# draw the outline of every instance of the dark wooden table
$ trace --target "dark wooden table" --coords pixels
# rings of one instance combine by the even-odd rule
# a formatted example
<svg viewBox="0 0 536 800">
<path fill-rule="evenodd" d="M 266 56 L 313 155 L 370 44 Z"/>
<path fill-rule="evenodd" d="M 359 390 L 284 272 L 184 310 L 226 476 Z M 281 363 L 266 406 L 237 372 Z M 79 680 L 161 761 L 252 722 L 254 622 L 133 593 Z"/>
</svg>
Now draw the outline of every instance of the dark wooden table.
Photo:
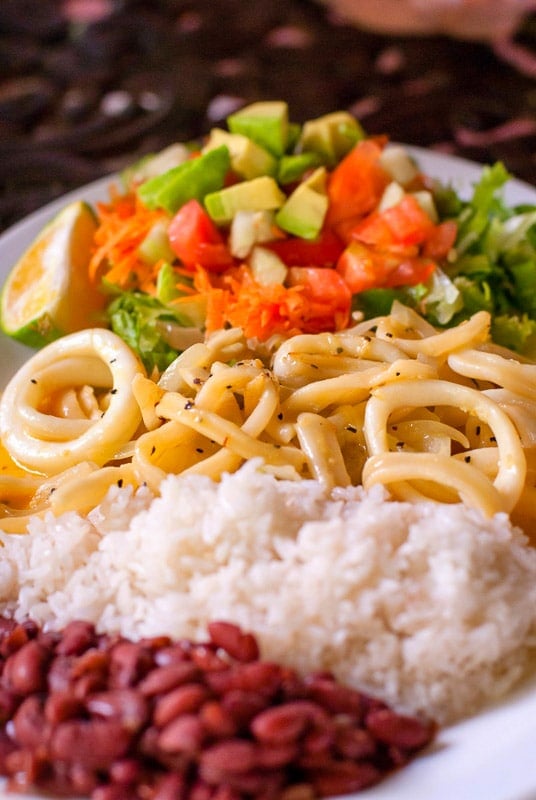
<svg viewBox="0 0 536 800">
<path fill-rule="evenodd" d="M 102 17 L 84 21 L 59 0 L 0 0 L 0 230 L 64 192 L 124 166 L 142 154 L 160 149 L 170 142 L 198 137 L 242 103 L 264 98 L 281 98 L 289 101 L 292 117 L 298 122 L 342 107 L 354 111 L 369 133 L 388 133 L 392 139 L 456 154 L 482 162 L 502 160 L 513 174 L 536 185 L 536 79 L 501 59 L 486 45 L 443 38 L 387 38 L 331 22 L 323 9 L 308 0 L 272 0 L 258 3 L 236 0 L 91 0 L 90 10 Z M 530 51 L 536 46 L 536 21 L 529 17 L 516 40 Z"/>
</svg>

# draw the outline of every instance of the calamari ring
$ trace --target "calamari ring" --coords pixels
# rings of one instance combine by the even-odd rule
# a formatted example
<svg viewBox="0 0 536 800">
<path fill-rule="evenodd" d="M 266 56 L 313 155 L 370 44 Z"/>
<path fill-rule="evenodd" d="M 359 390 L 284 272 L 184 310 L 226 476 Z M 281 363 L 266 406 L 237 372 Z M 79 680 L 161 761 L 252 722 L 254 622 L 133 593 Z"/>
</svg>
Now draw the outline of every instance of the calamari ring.
<svg viewBox="0 0 536 800">
<path fill-rule="evenodd" d="M 489 425 L 495 437 L 498 453 L 498 470 L 492 484 L 500 495 L 503 511 L 511 512 L 523 492 L 527 468 L 525 455 L 516 428 L 506 413 L 493 401 L 477 390 L 440 380 L 424 380 L 417 383 L 410 381 L 387 385 L 374 390 L 366 406 L 364 430 L 368 450 L 371 457 L 389 453 L 387 426 L 390 415 L 397 409 L 436 406 L 453 406 L 473 415 Z M 402 482 L 415 476 L 413 463 L 410 471 L 412 475 L 405 475 L 404 462 L 401 458 L 398 477 L 394 478 L 390 463 L 390 479 Z M 427 462 L 422 460 L 423 468 L 420 478 L 433 480 L 433 475 L 427 473 Z M 461 463 L 452 459 L 454 469 L 459 469 Z M 371 479 L 371 465 L 366 470 L 367 477 Z M 417 459 L 427 454 L 416 454 Z M 443 471 L 441 481 L 446 478 Z M 457 489 L 456 482 L 452 487 Z"/>
<path fill-rule="evenodd" d="M 134 434 L 141 420 L 141 413 L 132 391 L 132 382 L 135 375 L 144 372 L 143 366 L 122 339 L 113 332 L 101 328 L 85 330 L 65 336 L 53 342 L 34 355 L 16 374 L 7 386 L 0 402 L 0 436 L 12 458 L 28 469 L 47 475 L 54 475 L 82 461 L 92 461 L 101 466 L 110 460 L 115 454 Z M 57 386 L 80 385 L 80 380 L 110 390 L 110 403 L 99 419 L 78 421 L 65 419 L 44 413 L 38 408 L 57 379 Z M 86 369 L 73 369 L 76 359 L 80 359 Z"/>
</svg>

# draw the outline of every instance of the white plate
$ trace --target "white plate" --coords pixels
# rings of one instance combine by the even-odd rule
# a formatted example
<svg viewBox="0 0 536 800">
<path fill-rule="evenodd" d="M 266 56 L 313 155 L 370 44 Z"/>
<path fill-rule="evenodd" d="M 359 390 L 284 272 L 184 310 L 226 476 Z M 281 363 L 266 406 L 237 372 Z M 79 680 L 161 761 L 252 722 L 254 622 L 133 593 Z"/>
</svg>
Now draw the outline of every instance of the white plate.
<svg viewBox="0 0 536 800">
<path fill-rule="evenodd" d="M 416 759 L 412 764 L 374 788 L 353 796 L 357 800 L 470 800 L 536 800 L 536 678 L 499 704 L 466 721 L 442 730 L 432 751 Z M 46 222 L 71 199 L 82 198 L 91 203 L 104 198 L 111 179 L 105 178 L 60 198 L 16 225 L 0 237 L 0 285 L 4 280 L 10 268 Z M 424 172 L 451 184 L 459 192 L 466 193 L 481 174 L 481 166 L 461 159 L 415 148 L 410 148 Z M 0 389 L 32 351 L 10 340 L 0 332 Z M 536 189 L 519 181 L 511 181 L 506 188 L 506 198 L 509 203 L 536 203 Z"/>
</svg>

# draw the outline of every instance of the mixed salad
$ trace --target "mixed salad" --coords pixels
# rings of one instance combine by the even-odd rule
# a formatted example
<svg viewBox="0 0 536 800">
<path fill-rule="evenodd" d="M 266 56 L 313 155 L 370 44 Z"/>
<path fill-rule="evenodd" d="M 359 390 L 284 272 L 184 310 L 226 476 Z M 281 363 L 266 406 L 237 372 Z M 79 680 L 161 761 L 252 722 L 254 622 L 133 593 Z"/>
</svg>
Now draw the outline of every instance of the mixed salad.
<svg viewBox="0 0 536 800">
<path fill-rule="evenodd" d="M 389 143 L 387 137 L 368 136 L 354 116 L 341 110 L 299 125 L 291 122 L 285 101 L 255 102 L 228 117 L 226 128 L 214 128 L 202 142 L 174 145 L 126 169 L 106 202 L 98 204 L 84 239 L 84 279 L 103 299 L 106 322 L 139 354 L 149 370 L 163 370 L 182 349 L 207 333 L 230 326 L 242 327 L 248 337 L 262 339 L 346 328 L 357 313 L 370 317 L 387 313 L 395 298 L 415 308 L 437 327 L 454 325 L 482 308 L 493 313 L 492 336 L 498 343 L 530 356 L 536 349 L 536 207 L 507 207 L 501 191 L 510 177 L 501 163 L 484 168 L 470 198 L 462 199 L 453 188 L 424 175 L 404 147 Z M 32 281 L 25 258 L 24 282 L 12 272 L 2 298 L 2 328 L 9 334 L 39 344 L 69 330 L 50 318 L 45 326 L 33 307 L 38 326 L 13 324 L 8 320 L 15 292 Z M 32 268 L 45 257 L 42 246 L 33 249 Z M 69 293 L 68 281 L 60 291 Z"/>
</svg>

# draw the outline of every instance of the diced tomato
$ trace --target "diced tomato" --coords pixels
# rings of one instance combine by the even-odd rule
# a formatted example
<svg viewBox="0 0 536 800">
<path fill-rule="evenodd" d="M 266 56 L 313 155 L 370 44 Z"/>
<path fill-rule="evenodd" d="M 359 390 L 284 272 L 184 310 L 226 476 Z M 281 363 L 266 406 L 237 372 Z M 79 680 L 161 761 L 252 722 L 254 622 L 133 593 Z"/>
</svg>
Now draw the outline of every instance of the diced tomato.
<svg viewBox="0 0 536 800">
<path fill-rule="evenodd" d="M 302 287 L 302 292 L 309 302 L 306 321 L 311 329 L 311 323 L 315 321 L 317 330 L 328 330 L 332 327 L 338 330 L 347 326 L 350 317 L 351 299 L 351 293 L 350 289 L 339 273 L 333 269 L 320 267 L 304 267 L 294 266 L 289 269 L 287 279 L 287 285 L 297 287 Z"/>
<path fill-rule="evenodd" d="M 329 230 L 324 230 L 318 239 L 311 241 L 293 237 L 266 243 L 265 246 L 278 255 L 287 266 L 302 266 L 333 267 L 344 249 L 344 244 L 336 234 Z"/>
<path fill-rule="evenodd" d="M 446 258 L 451 249 L 454 247 L 456 241 L 458 229 L 457 223 L 453 220 L 448 220 L 435 226 L 433 230 L 428 237 L 424 245 L 423 254 L 428 257 L 438 260 Z"/>
<path fill-rule="evenodd" d="M 385 287 L 394 288 L 404 286 L 413 286 L 427 281 L 431 276 L 436 266 L 435 262 L 429 259 L 418 257 L 402 259 L 394 270 L 390 272 L 384 285 Z"/>
<path fill-rule="evenodd" d="M 184 265 L 191 270 L 199 265 L 209 271 L 220 272 L 226 269 L 234 263 L 232 256 L 216 226 L 202 206 L 197 200 L 193 199 L 182 206 L 172 219 L 168 228 L 168 235 L 171 247 Z"/>
<path fill-rule="evenodd" d="M 379 256 L 370 248 L 363 244 L 356 241 L 351 243 L 344 251 L 339 259 L 336 269 L 347 285 L 352 294 L 356 294 L 371 288 L 383 286 L 389 272 L 396 268 L 397 262 L 393 257 Z"/>
<path fill-rule="evenodd" d="M 353 242 L 344 251 L 337 264 L 337 271 L 344 280 L 353 294 L 359 293 L 372 288 L 386 287 L 411 286 L 425 281 L 429 278 L 436 266 L 433 261 L 416 256 L 402 256 L 386 251 L 378 251 L 359 242 Z"/>
<path fill-rule="evenodd" d="M 383 142 L 371 139 L 366 139 L 357 143 L 335 168 L 329 177 L 328 184 L 329 207 L 327 215 L 327 224 L 331 227 L 336 226 L 348 219 L 356 219 L 371 212 L 377 205 L 390 179 L 388 175 L 382 167 L 379 160 L 383 149 Z"/>
<path fill-rule="evenodd" d="M 384 247 L 389 247 L 393 245 L 409 246 L 422 244 L 433 234 L 435 226 L 433 222 L 412 195 L 406 194 L 399 203 L 380 212 L 374 212 L 355 226 L 352 237 L 367 244 Z"/>
</svg>

